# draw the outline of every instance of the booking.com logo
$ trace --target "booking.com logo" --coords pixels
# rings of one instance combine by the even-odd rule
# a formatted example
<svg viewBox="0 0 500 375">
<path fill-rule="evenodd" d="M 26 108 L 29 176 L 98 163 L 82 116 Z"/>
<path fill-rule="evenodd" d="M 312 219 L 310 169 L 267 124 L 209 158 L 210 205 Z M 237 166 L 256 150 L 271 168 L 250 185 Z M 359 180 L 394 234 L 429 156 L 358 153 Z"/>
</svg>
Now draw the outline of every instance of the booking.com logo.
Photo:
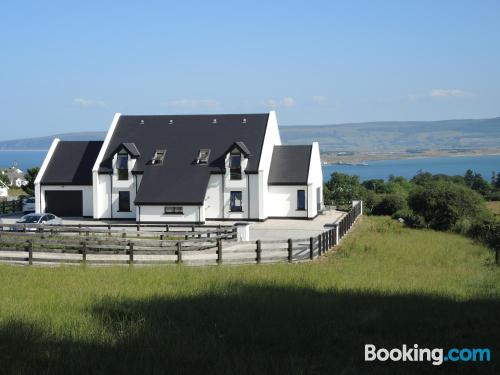
<svg viewBox="0 0 500 375">
<path fill-rule="evenodd" d="M 436 366 L 441 365 L 445 362 L 489 362 L 491 358 L 490 348 L 451 348 L 446 351 L 442 348 L 420 348 L 417 343 L 412 346 L 402 345 L 402 347 L 389 349 L 383 348 L 377 349 L 375 345 L 368 343 L 365 347 L 365 361 L 373 361 L 377 360 L 383 362 L 387 361 L 400 362 L 430 362 Z"/>
</svg>

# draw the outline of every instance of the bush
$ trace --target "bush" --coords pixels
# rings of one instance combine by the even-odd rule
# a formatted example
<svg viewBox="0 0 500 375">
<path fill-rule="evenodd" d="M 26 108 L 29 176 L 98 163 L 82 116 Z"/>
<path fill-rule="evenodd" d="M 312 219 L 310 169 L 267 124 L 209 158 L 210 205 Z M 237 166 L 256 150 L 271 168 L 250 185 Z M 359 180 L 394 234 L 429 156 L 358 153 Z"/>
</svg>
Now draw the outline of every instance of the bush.
<svg viewBox="0 0 500 375">
<path fill-rule="evenodd" d="M 487 200 L 492 201 L 500 201 L 500 191 L 494 191 L 490 193 L 486 196 L 486 198 Z"/>
<path fill-rule="evenodd" d="M 418 187 L 411 192 L 408 200 L 409 206 L 415 213 L 423 217 L 425 221 L 432 229 L 443 230 L 461 229 L 465 224 L 470 225 L 484 221 L 491 217 L 491 215 L 486 207 L 484 200 L 479 194 L 464 186 L 453 183 L 442 181 L 437 181 Z"/>
<path fill-rule="evenodd" d="M 406 208 L 406 209 L 399 210 L 392 215 L 392 218 L 397 220 L 398 219 L 403 219 L 405 224 L 409 227 L 414 228 L 423 228 L 426 226 L 425 219 L 421 216 L 416 214 L 410 209 Z"/>
<path fill-rule="evenodd" d="M 402 194 L 386 194 L 377 205 L 373 207 L 372 213 L 376 215 L 392 215 L 396 212 L 407 208 L 407 202 L 405 198 Z"/>
</svg>

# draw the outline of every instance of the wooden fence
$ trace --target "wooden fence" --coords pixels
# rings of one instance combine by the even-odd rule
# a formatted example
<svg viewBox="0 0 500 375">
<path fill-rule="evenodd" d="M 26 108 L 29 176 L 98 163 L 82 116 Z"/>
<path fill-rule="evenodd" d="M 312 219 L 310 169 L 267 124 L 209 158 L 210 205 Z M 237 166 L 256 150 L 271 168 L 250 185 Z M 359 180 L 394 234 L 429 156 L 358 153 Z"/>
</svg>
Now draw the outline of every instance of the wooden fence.
<svg viewBox="0 0 500 375">
<path fill-rule="evenodd" d="M 237 235 L 236 228 L 232 226 L 201 226 L 167 225 L 160 227 L 156 224 L 150 225 L 135 225 L 127 224 L 111 225 L 103 224 L 88 226 L 74 226 L 0 225 L 0 261 L 14 262 L 26 264 L 61 263 L 118 264 L 184 264 L 201 265 L 230 263 L 262 263 L 307 261 L 322 255 L 337 245 L 342 238 L 352 226 L 361 213 L 361 204 L 357 204 L 337 223 L 333 224 L 320 234 L 309 238 L 268 241 L 236 241 Z"/>
<path fill-rule="evenodd" d="M 7 214 L 22 212 L 22 201 L 20 198 L 19 200 L 3 201 L 0 202 L 0 215 Z"/>
</svg>

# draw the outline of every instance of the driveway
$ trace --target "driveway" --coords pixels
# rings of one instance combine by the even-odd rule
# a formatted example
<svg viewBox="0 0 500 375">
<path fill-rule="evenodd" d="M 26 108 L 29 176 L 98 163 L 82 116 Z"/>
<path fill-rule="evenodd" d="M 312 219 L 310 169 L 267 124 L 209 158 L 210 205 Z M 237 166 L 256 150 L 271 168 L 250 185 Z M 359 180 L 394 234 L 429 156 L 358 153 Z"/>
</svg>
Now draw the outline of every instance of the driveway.
<svg viewBox="0 0 500 375">
<path fill-rule="evenodd" d="M 264 241 L 269 240 L 285 240 L 289 238 L 293 239 L 306 238 L 320 234 L 325 230 L 325 227 L 338 221 L 344 216 L 344 212 L 333 210 L 327 210 L 312 220 L 294 219 L 269 219 L 264 222 L 250 222 L 250 240 L 253 241 L 259 239 Z M 95 223 L 117 223 L 116 221 L 99 221 L 91 219 L 81 218 L 66 218 L 62 222 L 67 225 L 76 225 L 81 224 L 83 225 Z M 14 223 L 21 215 L 10 215 L 0 218 L 0 223 L 9 224 Z M 231 225 L 237 222 L 225 221 L 207 221 L 206 224 L 211 225 Z M 133 231 L 136 228 L 129 228 Z M 121 220 L 119 223 L 125 223 Z"/>
</svg>

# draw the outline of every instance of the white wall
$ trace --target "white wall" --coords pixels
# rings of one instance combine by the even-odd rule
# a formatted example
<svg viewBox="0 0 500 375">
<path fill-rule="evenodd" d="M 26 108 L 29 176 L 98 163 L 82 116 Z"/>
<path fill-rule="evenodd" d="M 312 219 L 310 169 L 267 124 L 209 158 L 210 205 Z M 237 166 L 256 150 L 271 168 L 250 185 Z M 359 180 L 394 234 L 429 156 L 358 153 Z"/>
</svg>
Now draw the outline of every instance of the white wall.
<svg viewBox="0 0 500 375">
<path fill-rule="evenodd" d="M 258 213 L 259 219 L 264 219 L 270 216 L 268 201 L 269 203 L 268 190 L 268 179 L 274 146 L 277 145 L 281 145 L 281 140 L 275 111 L 270 111 L 269 115 L 268 122 L 261 155 L 259 166 L 259 211 Z"/>
<path fill-rule="evenodd" d="M 108 175 L 99 175 L 98 172 L 99 167 L 102 161 L 106 150 L 110 142 L 121 115 L 120 113 L 116 113 L 113 118 L 102 146 L 94 165 L 92 169 L 94 195 L 93 210 L 93 215 L 95 219 L 105 218 L 109 218 L 111 215 L 109 200 L 110 183 Z"/>
<path fill-rule="evenodd" d="M 309 189 L 308 196 L 308 201 L 310 202 L 309 209 L 309 218 L 315 217 L 318 213 L 317 208 L 317 190 L 319 187 L 320 195 L 320 209 L 322 210 L 324 206 L 323 197 L 323 175 L 321 165 L 320 153 L 319 146 L 318 142 L 313 142 L 310 161 L 308 180 L 307 180 Z"/>
<path fill-rule="evenodd" d="M 182 215 L 164 215 L 164 206 L 150 206 L 152 205 L 147 206 L 141 205 L 139 210 L 140 212 L 140 216 L 139 221 L 144 222 L 201 222 L 205 221 L 204 207 L 200 206 L 182 206 L 184 214 Z M 172 204 L 167 206 L 173 206 Z"/>
<path fill-rule="evenodd" d="M 87 216 L 91 217 L 93 214 L 93 190 L 92 186 L 73 185 L 55 186 L 47 186 L 41 185 L 40 204 L 40 212 L 45 212 L 46 203 L 45 200 L 45 191 L 76 191 L 74 190 L 82 191 L 83 216 Z"/>
<path fill-rule="evenodd" d="M 269 213 L 269 217 L 301 217 L 306 218 L 308 215 L 307 209 L 309 204 L 309 200 L 307 196 L 307 186 L 283 186 L 271 185 L 268 190 L 268 203 L 267 212 Z M 297 210 L 297 190 L 304 190 L 306 194 L 306 210 Z"/>
<path fill-rule="evenodd" d="M 205 197 L 204 205 L 205 213 L 206 217 L 210 219 L 218 218 L 222 218 L 222 202 L 221 197 L 223 180 L 224 176 L 220 174 L 214 174 L 210 176 Z"/>
<path fill-rule="evenodd" d="M 53 141 L 45 158 L 34 182 L 35 192 L 35 213 L 39 213 L 43 212 L 41 208 L 41 189 L 40 184 L 43 176 L 55 151 L 57 145 L 60 141 L 60 139 L 56 138 Z"/>
</svg>

